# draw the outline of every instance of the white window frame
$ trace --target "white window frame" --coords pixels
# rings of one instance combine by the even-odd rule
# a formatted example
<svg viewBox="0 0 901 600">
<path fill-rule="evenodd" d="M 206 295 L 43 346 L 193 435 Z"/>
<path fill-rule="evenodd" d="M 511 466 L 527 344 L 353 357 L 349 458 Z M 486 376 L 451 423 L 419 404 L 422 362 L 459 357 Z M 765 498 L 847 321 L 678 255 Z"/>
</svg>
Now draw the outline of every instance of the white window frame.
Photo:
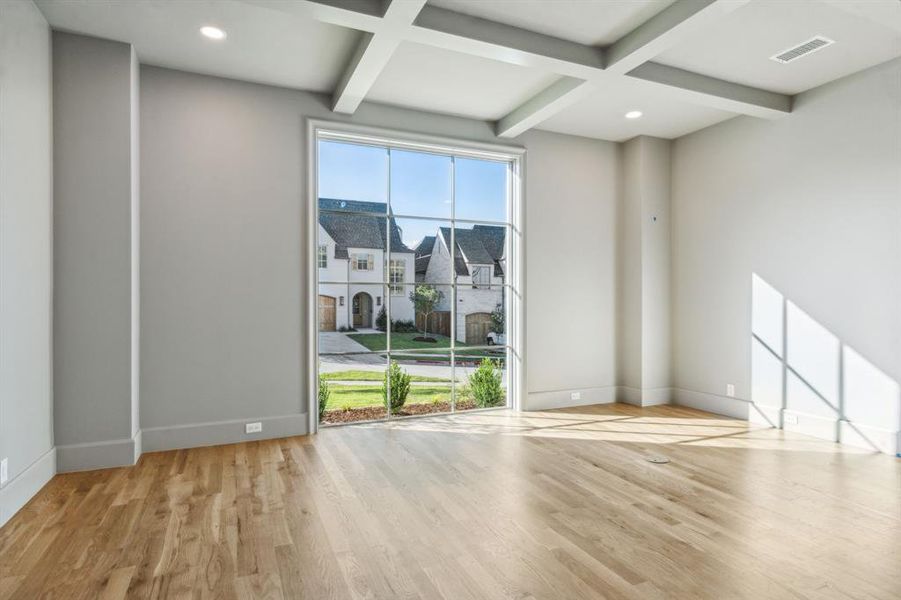
<svg viewBox="0 0 901 600">
<path fill-rule="evenodd" d="M 322 244 L 318 246 L 317 253 L 317 265 L 319 269 L 328 268 L 328 244 Z"/>
<path fill-rule="evenodd" d="M 403 259 L 389 259 L 388 278 L 388 282 L 391 295 L 396 296 L 404 296 L 404 288 L 406 273 L 406 261 Z M 396 267 L 399 267 L 401 276 L 399 280 L 395 280 L 394 276 Z"/>
<path fill-rule="evenodd" d="M 525 375 L 527 364 L 525 349 L 525 254 L 524 249 L 525 149 L 521 147 L 472 141 L 307 118 L 307 254 L 311 257 L 318 243 L 319 204 L 318 199 L 318 140 L 323 139 L 377 145 L 406 150 L 454 155 L 461 157 L 509 162 L 511 167 L 508 213 L 510 224 L 510 235 L 506 236 L 504 257 L 511 257 L 512 269 L 508 269 L 504 290 L 504 303 L 507 308 L 508 383 L 509 407 L 516 411 L 526 409 Z M 317 304 L 308 301 L 305 318 L 307 322 L 306 397 L 301 403 L 301 412 L 307 412 L 309 433 L 317 433 L 319 428 L 317 399 L 318 395 L 319 329 Z M 319 283 L 319 269 L 308 268 L 307 296 L 318 295 Z M 389 304 L 391 293 L 383 304 Z M 455 334 L 456 326 L 451 324 Z"/>
</svg>

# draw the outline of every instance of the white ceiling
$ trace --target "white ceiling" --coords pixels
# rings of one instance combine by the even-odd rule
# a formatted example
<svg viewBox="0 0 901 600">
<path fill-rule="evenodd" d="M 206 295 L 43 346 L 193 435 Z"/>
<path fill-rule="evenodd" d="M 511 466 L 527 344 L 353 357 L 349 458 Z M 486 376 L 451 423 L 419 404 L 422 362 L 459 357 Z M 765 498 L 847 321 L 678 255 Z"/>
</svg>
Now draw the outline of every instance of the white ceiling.
<svg viewBox="0 0 901 600">
<path fill-rule="evenodd" d="M 521 102 L 551 84 L 557 77 L 550 73 L 413 43 L 405 42 L 399 46 L 367 96 L 369 100 L 408 107 L 487 120 L 499 119 L 518 106 Z"/>
<path fill-rule="evenodd" d="M 325 92 L 334 89 L 362 34 L 356 31 L 297 17 L 232 0 L 34 0 L 53 28 L 132 43 L 141 63 L 268 84 Z M 221 42 L 213 42 L 200 36 L 197 31 L 204 25 L 214 25 L 228 31 L 228 38 Z"/>
<path fill-rule="evenodd" d="M 682 100 L 673 92 L 667 89 L 659 89 L 653 84 L 629 78 L 608 87 L 601 86 L 585 99 L 543 122 L 538 129 L 615 141 L 624 141 L 639 135 L 650 135 L 666 138 L 675 138 L 734 117 L 734 113 L 688 103 Z M 644 116 L 639 119 L 625 119 L 624 114 L 633 110 L 640 110 Z"/>
<path fill-rule="evenodd" d="M 901 32 L 874 21 L 846 10 L 867 2 L 878 8 L 880 3 L 864 0 L 841 3 L 830 3 L 808 0 L 757 0 L 723 18 L 715 27 L 702 31 L 694 37 L 659 55 L 654 61 L 710 76 L 751 86 L 793 95 L 901 55 Z M 833 45 L 789 64 L 778 64 L 769 57 L 808 40 L 818 34 L 837 42 Z M 894 0 L 893 4 L 901 14 L 901 2 Z"/>
<path fill-rule="evenodd" d="M 504 23 L 528 30 L 587 45 L 604 46 L 611 44 L 674 2 L 674 0 L 446 0 L 430 0 L 429 4 L 480 18 Z"/>
<path fill-rule="evenodd" d="M 310 10 L 310 3 L 266 0 L 34 0 L 54 28 L 132 43 L 142 63 L 306 90 L 333 93 L 364 34 L 351 28 L 367 19 L 346 20 L 332 8 L 326 20 L 348 26 L 323 23 L 320 10 Z M 535 60 L 530 52 L 548 50 L 550 56 L 568 55 L 580 45 L 607 47 L 671 5 L 674 0 L 429 0 L 429 6 L 442 8 L 566 40 L 555 46 L 554 40 L 536 39 L 526 54 L 519 43 L 532 33 L 498 30 L 511 48 L 487 46 L 437 35 L 416 38 L 427 46 L 403 40 L 378 71 L 364 100 L 487 120 L 500 120 L 565 75 L 579 78 L 586 72 L 577 59 L 561 68 L 556 58 Z M 751 0 L 708 24 L 681 32 L 673 45 L 651 58 L 654 62 L 766 91 L 792 95 L 901 55 L 901 3 L 897 0 Z M 535 128 L 618 141 L 642 134 L 673 138 L 738 115 L 743 109 L 727 102 L 716 102 L 650 81 L 609 73 L 534 120 Z M 769 60 L 770 55 L 821 34 L 838 43 L 785 66 Z M 217 43 L 201 37 L 197 30 L 208 23 L 227 30 L 228 39 Z M 624 120 L 625 111 L 641 109 L 645 117 L 634 121 Z M 327 0 L 326 4 L 364 5 L 368 0 Z M 464 36 L 477 29 L 464 22 Z M 395 35 L 409 25 L 393 25 Z M 591 66 L 585 77 L 595 76 Z"/>
</svg>

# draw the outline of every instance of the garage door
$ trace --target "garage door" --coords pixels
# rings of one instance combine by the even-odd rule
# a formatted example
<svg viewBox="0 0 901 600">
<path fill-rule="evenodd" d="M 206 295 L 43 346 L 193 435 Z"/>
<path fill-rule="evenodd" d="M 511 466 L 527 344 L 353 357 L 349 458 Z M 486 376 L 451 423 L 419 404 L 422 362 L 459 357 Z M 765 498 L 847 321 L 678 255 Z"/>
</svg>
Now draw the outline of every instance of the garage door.
<svg viewBox="0 0 901 600">
<path fill-rule="evenodd" d="M 320 331 L 336 331 L 336 302 L 334 297 L 319 295 L 319 327 Z"/>
<path fill-rule="evenodd" d="M 490 331 L 492 324 L 491 313 L 471 313 L 466 316 L 466 343 L 472 345 L 486 345 L 487 341 L 487 335 Z"/>
</svg>

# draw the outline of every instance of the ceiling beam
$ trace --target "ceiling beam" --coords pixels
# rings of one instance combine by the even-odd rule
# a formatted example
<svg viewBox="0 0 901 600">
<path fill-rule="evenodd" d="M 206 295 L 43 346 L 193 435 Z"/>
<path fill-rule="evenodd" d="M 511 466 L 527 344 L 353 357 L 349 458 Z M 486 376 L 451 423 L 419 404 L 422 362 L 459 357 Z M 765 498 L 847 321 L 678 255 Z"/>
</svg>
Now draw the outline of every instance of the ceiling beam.
<svg viewBox="0 0 901 600">
<path fill-rule="evenodd" d="M 614 74 L 624 74 L 651 60 L 680 41 L 702 29 L 711 25 L 719 19 L 745 4 L 750 0 L 677 0 L 677 1 L 623 37 L 607 49 L 605 71 Z"/>
<path fill-rule="evenodd" d="M 423 6 L 424 0 L 393 0 L 382 13 L 382 0 L 243 0 L 249 3 L 370 33 L 361 42 L 335 94 L 335 110 L 354 112 L 399 43 L 408 41 L 525 67 L 535 68 L 558 75 L 560 79 L 501 119 L 496 124 L 498 135 L 511 138 L 534 126 L 619 77 L 627 76 L 675 91 L 687 102 L 756 117 L 773 118 L 790 113 L 792 100 L 789 96 L 721 80 L 647 61 L 685 37 L 744 4 L 750 0 L 679 0 L 605 50 L 428 5 Z M 405 14 L 412 21 L 393 30 L 398 39 L 392 39 L 390 26 L 383 24 L 393 7 L 399 10 L 405 3 L 414 5 Z"/>
<path fill-rule="evenodd" d="M 650 82 L 657 86 L 665 86 L 680 93 L 681 97 L 686 101 L 722 110 L 761 118 L 772 119 L 779 118 L 791 112 L 793 97 L 782 94 L 725 81 L 654 62 L 648 62 L 629 72 L 627 76 Z"/>
<path fill-rule="evenodd" d="M 377 0 L 296 0 L 289 1 L 283 0 L 242 0 L 244 3 L 329 24 L 366 32 L 374 32 L 379 28 L 384 11 L 381 2 Z"/>
<path fill-rule="evenodd" d="M 597 88 L 590 82 L 570 77 L 563 77 L 531 98 L 496 123 L 496 133 L 497 137 L 510 138 L 515 137 L 585 97 Z"/>
<path fill-rule="evenodd" d="M 407 31 L 427 0 L 389 0 L 377 31 L 365 33 L 356 50 L 335 91 L 333 99 L 333 111 L 338 113 L 353 114 L 374 84 L 377 78 L 387 65 L 392 55 L 406 36 Z"/>
<path fill-rule="evenodd" d="M 432 6 L 428 5 L 421 11 L 409 33 L 409 41 L 520 66 L 536 68 L 566 76 L 586 79 L 603 70 L 603 51 L 599 48 L 585 45 Z"/>
</svg>

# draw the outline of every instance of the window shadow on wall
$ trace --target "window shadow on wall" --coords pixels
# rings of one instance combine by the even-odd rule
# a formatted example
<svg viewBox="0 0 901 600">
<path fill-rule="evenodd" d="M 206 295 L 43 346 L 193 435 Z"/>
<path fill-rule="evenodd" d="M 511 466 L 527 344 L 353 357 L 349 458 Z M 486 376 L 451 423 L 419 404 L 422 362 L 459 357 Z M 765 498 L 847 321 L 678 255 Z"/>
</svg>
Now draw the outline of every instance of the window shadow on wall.
<svg viewBox="0 0 901 600">
<path fill-rule="evenodd" d="M 896 452 L 898 433 L 901 428 L 901 386 L 767 282 L 755 273 L 752 277 L 751 380 L 752 420 L 824 438 L 882 451 Z"/>
</svg>

